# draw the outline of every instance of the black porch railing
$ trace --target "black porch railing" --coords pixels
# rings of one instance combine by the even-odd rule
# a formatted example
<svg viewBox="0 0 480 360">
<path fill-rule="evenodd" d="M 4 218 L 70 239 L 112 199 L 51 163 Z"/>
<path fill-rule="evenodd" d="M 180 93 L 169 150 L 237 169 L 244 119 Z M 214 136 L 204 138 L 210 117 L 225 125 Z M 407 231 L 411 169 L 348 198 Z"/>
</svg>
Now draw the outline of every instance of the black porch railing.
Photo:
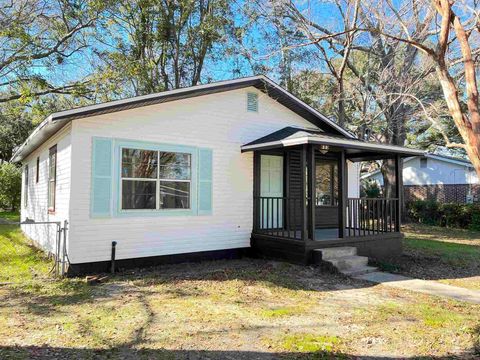
<svg viewBox="0 0 480 360">
<path fill-rule="evenodd" d="M 365 236 L 391 232 L 398 232 L 398 198 L 348 198 L 346 206 L 346 236 Z"/>
<path fill-rule="evenodd" d="M 307 198 L 303 203 L 301 198 L 281 197 L 254 197 L 254 233 L 292 240 L 299 240 L 304 239 L 304 231 L 308 230 L 306 215 Z M 397 198 L 348 198 L 345 207 L 345 219 L 343 237 L 358 237 L 395 232 L 399 232 L 399 211 Z M 332 207 L 332 211 L 338 212 L 337 207 Z"/>
<path fill-rule="evenodd" d="M 299 198 L 281 197 L 255 197 L 254 200 L 255 211 L 254 232 L 260 234 L 296 240 L 302 239 L 303 231 L 303 208 L 305 206 Z"/>
</svg>

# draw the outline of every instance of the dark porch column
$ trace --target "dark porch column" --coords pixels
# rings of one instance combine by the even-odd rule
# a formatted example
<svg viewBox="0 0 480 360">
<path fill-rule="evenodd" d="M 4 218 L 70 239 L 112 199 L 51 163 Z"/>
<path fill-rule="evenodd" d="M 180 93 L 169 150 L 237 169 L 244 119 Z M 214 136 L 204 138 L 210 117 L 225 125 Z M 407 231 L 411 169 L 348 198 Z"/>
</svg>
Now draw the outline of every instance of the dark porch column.
<svg viewBox="0 0 480 360">
<path fill-rule="evenodd" d="M 401 228 L 401 219 L 403 199 L 403 161 L 400 155 L 396 155 L 395 158 L 395 198 L 397 198 L 396 208 L 395 229 L 396 232 L 400 232 Z"/>
<path fill-rule="evenodd" d="M 307 170 L 308 178 L 307 182 L 308 192 L 308 227 L 309 239 L 313 241 L 315 240 L 315 230 L 316 226 L 315 221 L 316 195 L 316 177 L 315 154 L 315 146 L 310 144 L 309 143 L 307 154 Z"/>
<path fill-rule="evenodd" d="M 344 238 L 345 236 L 344 232 L 346 224 L 346 208 L 348 196 L 348 187 L 347 170 L 345 154 L 345 150 L 342 149 L 340 154 L 338 170 L 339 195 L 338 198 L 338 212 L 339 210 L 338 219 L 339 228 L 338 230 L 339 234 L 339 238 Z"/>
<path fill-rule="evenodd" d="M 308 145 L 302 145 L 300 160 L 301 174 L 301 217 L 302 231 L 301 233 L 303 241 L 306 241 L 308 237 L 308 223 L 307 200 L 307 149 Z"/>
</svg>

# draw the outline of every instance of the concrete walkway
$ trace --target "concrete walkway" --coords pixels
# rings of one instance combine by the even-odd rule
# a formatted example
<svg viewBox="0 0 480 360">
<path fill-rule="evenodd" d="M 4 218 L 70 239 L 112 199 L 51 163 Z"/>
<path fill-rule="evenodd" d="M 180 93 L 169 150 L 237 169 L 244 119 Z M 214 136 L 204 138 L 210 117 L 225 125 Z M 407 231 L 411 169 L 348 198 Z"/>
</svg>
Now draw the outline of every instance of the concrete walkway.
<svg viewBox="0 0 480 360">
<path fill-rule="evenodd" d="M 480 291 L 477 291 L 459 287 L 443 284 L 436 281 L 415 279 L 399 275 L 378 271 L 352 277 L 356 279 L 364 280 L 388 286 L 427 294 L 435 296 L 439 296 L 472 303 L 480 304 Z"/>
</svg>

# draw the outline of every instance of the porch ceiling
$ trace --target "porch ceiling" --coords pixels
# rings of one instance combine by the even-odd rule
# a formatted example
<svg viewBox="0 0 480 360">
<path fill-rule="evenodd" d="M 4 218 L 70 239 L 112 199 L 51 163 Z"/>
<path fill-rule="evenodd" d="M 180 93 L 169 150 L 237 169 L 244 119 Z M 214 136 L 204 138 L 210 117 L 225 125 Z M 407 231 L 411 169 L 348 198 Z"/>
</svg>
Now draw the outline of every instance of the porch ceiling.
<svg viewBox="0 0 480 360">
<path fill-rule="evenodd" d="M 291 127 L 287 127 L 246 144 L 241 147 L 242 152 L 284 148 L 307 144 L 322 145 L 327 145 L 336 148 L 345 149 L 347 158 L 352 161 L 362 161 L 366 160 L 392 157 L 392 155 L 399 155 L 403 157 L 420 156 L 424 155 L 425 151 L 404 147 L 379 143 L 368 142 L 357 139 L 353 139 L 327 133 L 320 130 L 304 129 Z"/>
</svg>

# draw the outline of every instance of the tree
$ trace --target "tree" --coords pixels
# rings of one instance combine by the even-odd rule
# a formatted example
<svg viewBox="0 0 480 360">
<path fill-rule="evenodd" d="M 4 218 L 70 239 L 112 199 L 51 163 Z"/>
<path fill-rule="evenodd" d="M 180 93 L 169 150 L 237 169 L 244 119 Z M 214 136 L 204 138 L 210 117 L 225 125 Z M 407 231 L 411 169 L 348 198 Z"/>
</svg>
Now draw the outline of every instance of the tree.
<svg viewBox="0 0 480 360">
<path fill-rule="evenodd" d="M 105 29 L 107 39 L 113 50 L 100 51 L 99 55 L 104 63 L 103 70 L 109 72 L 126 86 L 132 95 L 140 95 L 182 87 L 196 85 L 200 82 L 205 64 L 209 56 L 213 56 L 212 49 L 223 41 L 226 30 L 233 16 L 230 12 L 230 0 L 182 0 L 178 1 L 156 0 L 123 0 L 109 12 L 110 25 Z"/>
<path fill-rule="evenodd" d="M 340 126 L 344 126 L 347 121 L 346 115 L 345 74 L 350 54 L 354 43 L 357 24 L 359 5 L 359 0 L 347 1 L 342 4 L 340 1 L 332 1 L 338 9 L 338 14 L 341 20 L 342 27 L 334 32 L 334 30 L 329 30 L 324 26 L 304 15 L 293 2 L 286 3 L 286 15 L 294 21 L 299 29 L 311 43 L 321 54 L 324 62 L 337 84 L 334 95 L 337 100 L 337 121 Z M 331 49 L 340 56 L 340 59 L 334 56 L 328 56 Z M 328 48 L 322 45 L 322 40 L 328 44 Z M 324 35 L 319 36 L 318 32 Z"/>
<path fill-rule="evenodd" d="M 432 71 L 432 67 L 420 59 L 418 50 L 398 41 L 380 36 L 376 30 L 391 26 L 388 18 L 374 16 L 355 0 L 333 0 L 325 2 L 305 3 L 283 2 L 283 11 L 278 13 L 290 20 L 292 24 L 303 36 L 303 42 L 292 37 L 284 49 L 297 49 L 301 47 L 316 48 L 318 63 L 309 65 L 318 72 L 325 73 L 322 69 L 326 69 L 333 81 L 328 81 L 329 87 L 324 88 L 323 109 L 335 114 L 338 123 L 356 132 L 363 139 L 367 133 L 374 140 L 396 145 L 404 145 L 407 138 L 407 123 L 415 116 L 425 116 L 419 111 L 424 105 L 422 96 L 432 97 L 422 91 L 424 80 Z M 390 195 L 394 181 L 393 176 L 393 161 L 384 161 L 382 169 L 386 191 Z M 412 27 L 412 38 L 422 41 L 429 37 L 425 30 L 429 28 L 419 19 L 414 19 Z M 335 22 L 329 23 L 321 11 L 312 11 L 319 6 L 326 6 L 330 13 L 335 9 Z M 401 33 L 401 26 L 392 26 L 392 33 Z M 333 101 L 336 107 L 327 106 Z M 414 98 L 405 97 L 412 94 Z"/>
<path fill-rule="evenodd" d="M 21 184 L 22 175 L 21 173 L 21 169 L 15 165 L 10 163 L 2 163 L 0 166 L 0 207 L 4 208 L 9 207 L 13 211 L 19 208 L 20 204 Z"/>
<path fill-rule="evenodd" d="M 480 175 L 480 114 L 476 73 L 476 64 L 478 64 L 480 27 L 479 16 L 476 2 L 459 2 L 448 0 L 434 0 L 430 2 L 425 1 L 417 2 L 403 2 L 393 3 L 389 1 L 381 2 L 364 2 L 365 9 L 378 18 L 383 18 L 385 13 L 389 14 L 402 30 L 402 34 L 392 33 L 390 27 L 371 29 L 366 30 L 397 42 L 406 44 L 425 55 L 433 65 L 438 80 L 441 86 L 448 110 L 464 143 L 453 143 L 447 138 L 446 146 L 464 148 L 476 170 Z M 420 21 L 426 25 L 423 39 L 412 37 L 412 18 Z"/>
<path fill-rule="evenodd" d="M 69 74 L 62 74 L 59 69 L 65 69 L 74 62 L 82 61 L 82 53 L 88 47 L 88 31 L 93 29 L 100 14 L 107 2 L 91 0 L 17 0 L 15 1 L 1 1 L 0 9 L 0 104 L 19 99 L 26 103 L 33 98 L 47 94 L 84 94 L 89 92 L 84 86 L 89 82 L 85 80 L 72 78 Z"/>
<path fill-rule="evenodd" d="M 23 115 L 18 118 L 0 113 L 0 163 L 10 161 L 14 150 L 18 146 L 28 137 L 28 135 L 33 128 L 31 121 Z"/>
</svg>

